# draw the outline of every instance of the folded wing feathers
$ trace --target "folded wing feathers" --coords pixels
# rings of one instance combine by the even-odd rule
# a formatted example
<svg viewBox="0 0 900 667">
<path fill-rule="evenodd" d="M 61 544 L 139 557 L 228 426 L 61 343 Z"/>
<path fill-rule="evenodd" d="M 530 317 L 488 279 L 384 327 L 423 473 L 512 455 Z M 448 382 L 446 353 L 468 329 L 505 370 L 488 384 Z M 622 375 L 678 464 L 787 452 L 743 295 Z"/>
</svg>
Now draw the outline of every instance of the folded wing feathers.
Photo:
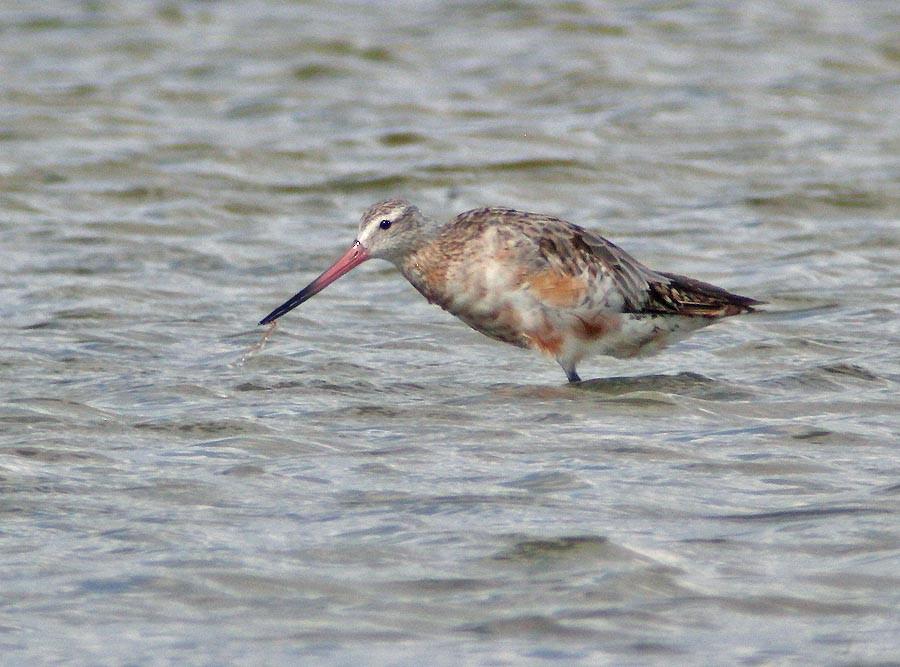
<svg viewBox="0 0 900 667">
<path fill-rule="evenodd" d="M 648 302 L 643 311 L 664 314 L 676 314 L 694 316 L 721 317 L 754 311 L 753 306 L 763 303 L 754 299 L 731 293 L 714 285 L 680 275 L 659 272 L 666 281 L 654 281 L 649 284 Z"/>
</svg>

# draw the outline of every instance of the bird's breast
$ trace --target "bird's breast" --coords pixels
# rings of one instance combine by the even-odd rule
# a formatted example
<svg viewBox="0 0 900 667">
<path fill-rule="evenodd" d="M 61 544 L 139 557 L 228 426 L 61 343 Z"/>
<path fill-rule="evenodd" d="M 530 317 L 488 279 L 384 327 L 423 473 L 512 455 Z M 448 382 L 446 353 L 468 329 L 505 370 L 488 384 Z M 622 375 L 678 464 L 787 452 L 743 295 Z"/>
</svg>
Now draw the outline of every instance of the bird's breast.
<svg viewBox="0 0 900 667">
<path fill-rule="evenodd" d="M 509 257 L 498 258 L 492 253 L 454 255 L 446 252 L 438 256 L 421 253 L 401 269 L 405 277 L 427 300 L 456 316 L 478 331 L 495 339 L 521 346 L 528 346 L 522 332 L 528 320 L 526 305 L 520 296 L 525 274 Z"/>
</svg>

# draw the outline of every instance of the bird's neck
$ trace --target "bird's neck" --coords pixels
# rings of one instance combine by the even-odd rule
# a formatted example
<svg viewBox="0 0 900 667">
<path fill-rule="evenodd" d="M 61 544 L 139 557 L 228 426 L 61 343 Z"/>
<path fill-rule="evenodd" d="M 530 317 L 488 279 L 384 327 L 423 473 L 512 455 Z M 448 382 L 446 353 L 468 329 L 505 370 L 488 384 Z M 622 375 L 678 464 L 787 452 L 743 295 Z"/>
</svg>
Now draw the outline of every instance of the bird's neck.
<svg viewBox="0 0 900 667">
<path fill-rule="evenodd" d="M 403 276 L 430 302 L 444 307 L 447 301 L 447 274 L 448 264 L 439 247 L 438 239 L 435 238 L 421 246 L 398 262 L 397 266 Z"/>
</svg>

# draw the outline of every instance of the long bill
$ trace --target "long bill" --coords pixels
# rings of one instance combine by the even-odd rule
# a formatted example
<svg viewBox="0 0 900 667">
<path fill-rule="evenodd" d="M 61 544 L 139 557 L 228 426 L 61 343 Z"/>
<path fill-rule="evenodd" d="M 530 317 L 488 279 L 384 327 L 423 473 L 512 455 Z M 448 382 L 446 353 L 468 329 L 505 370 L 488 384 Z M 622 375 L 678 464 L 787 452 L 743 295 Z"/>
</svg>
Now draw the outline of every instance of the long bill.
<svg viewBox="0 0 900 667">
<path fill-rule="evenodd" d="M 329 268 L 304 288 L 270 313 L 260 321 L 259 325 L 269 324 L 301 304 L 322 290 L 330 284 L 369 258 L 369 251 L 356 240 L 348 251 Z"/>
</svg>

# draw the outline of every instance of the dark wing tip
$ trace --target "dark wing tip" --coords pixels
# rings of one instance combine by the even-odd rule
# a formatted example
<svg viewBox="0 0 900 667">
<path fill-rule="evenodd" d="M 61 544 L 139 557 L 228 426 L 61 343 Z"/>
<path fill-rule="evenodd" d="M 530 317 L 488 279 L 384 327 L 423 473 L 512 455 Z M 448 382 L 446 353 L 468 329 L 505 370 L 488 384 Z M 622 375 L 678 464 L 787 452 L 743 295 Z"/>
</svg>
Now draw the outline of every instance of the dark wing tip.
<svg viewBox="0 0 900 667">
<path fill-rule="evenodd" d="M 648 308 L 651 312 L 708 317 L 723 317 L 752 312 L 756 310 L 754 306 L 764 305 L 766 302 L 729 292 L 724 289 L 708 283 L 676 274 L 659 273 L 669 279 L 668 283 L 656 282 L 650 283 Z"/>
</svg>

